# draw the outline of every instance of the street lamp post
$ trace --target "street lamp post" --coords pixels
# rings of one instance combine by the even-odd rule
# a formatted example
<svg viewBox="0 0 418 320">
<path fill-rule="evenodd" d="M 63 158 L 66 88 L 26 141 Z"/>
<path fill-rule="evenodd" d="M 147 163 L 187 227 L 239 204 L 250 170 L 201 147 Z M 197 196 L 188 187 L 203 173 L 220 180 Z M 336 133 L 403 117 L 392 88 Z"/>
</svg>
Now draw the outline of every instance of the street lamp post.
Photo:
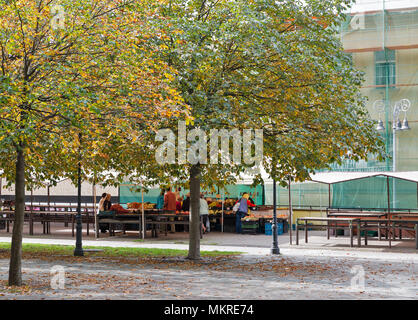
<svg viewBox="0 0 418 320">
<path fill-rule="evenodd" d="M 392 137 L 392 152 L 393 156 L 392 161 L 392 171 L 396 172 L 397 167 L 396 154 L 396 135 L 397 131 L 404 131 L 410 129 L 406 115 L 407 112 L 410 108 L 411 104 L 408 99 L 401 99 L 394 104 L 393 111 L 392 128 L 393 132 Z M 377 125 L 376 130 L 380 131 L 384 131 L 385 129 L 383 122 L 380 118 L 380 113 L 384 113 L 384 107 L 385 105 L 383 100 L 378 100 L 374 102 L 374 107 L 379 114 L 379 120 Z M 393 207 L 395 206 L 396 194 L 395 181 L 393 181 Z M 400 116 L 401 112 L 404 112 L 404 118 L 401 123 Z"/>
<path fill-rule="evenodd" d="M 273 179 L 273 223 L 272 227 L 273 241 L 271 252 L 273 254 L 280 254 L 280 250 L 278 246 L 277 227 L 277 219 L 276 204 L 277 206 L 276 199 L 276 181 L 277 180 Z"/>
<path fill-rule="evenodd" d="M 392 171 L 395 172 L 396 170 L 396 132 L 399 131 L 409 130 L 410 129 L 406 115 L 407 112 L 410 108 L 411 104 L 408 99 L 401 99 L 394 104 L 393 111 L 393 120 L 392 124 L 393 136 L 393 148 L 392 146 L 393 160 Z M 380 114 L 384 112 L 384 107 L 385 105 L 383 100 L 378 100 L 374 102 L 374 107 L 379 114 L 379 120 L 377 125 L 376 130 L 380 131 L 384 131 L 385 129 L 383 122 L 380 118 Z M 399 117 L 402 111 L 404 114 L 404 119 L 402 123 Z"/>
<path fill-rule="evenodd" d="M 74 252 L 74 256 L 84 256 L 84 254 L 82 246 L 82 227 L 81 206 L 81 133 L 79 133 L 78 138 L 79 138 L 80 148 L 79 152 L 78 169 L 78 179 L 77 183 L 78 191 L 78 202 L 77 206 L 76 223 L 76 246 Z"/>
</svg>

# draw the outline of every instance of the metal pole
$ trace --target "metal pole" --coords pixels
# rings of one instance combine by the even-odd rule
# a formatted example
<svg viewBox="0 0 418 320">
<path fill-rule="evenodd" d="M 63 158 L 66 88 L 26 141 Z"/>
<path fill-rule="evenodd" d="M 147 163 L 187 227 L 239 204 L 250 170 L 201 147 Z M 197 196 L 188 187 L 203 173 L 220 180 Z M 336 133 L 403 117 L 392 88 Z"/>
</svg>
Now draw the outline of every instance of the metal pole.
<svg viewBox="0 0 418 320">
<path fill-rule="evenodd" d="M 224 216 L 224 207 L 225 195 L 223 192 L 222 197 L 222 212 L 221 227 L 221 232 L 224 232 L 224 226 L 223 222 Z"/>
<path fill-rule="evenodd" d="M 277 221 L 276 204 L 277 206 L 276 199 L 276 181 L 277 180 L 273 179 L 273 227 L 272 225 L 273 242 L 271 252 L 273 254 L 280 254 L 280 250 L 278 246 L 277 231 Z"/>
<path fill-rule="evenodd" d="M 96 187 L 95 180 L 94 178 L 93 185 L 93 210 L 95 226 L 95 236 L 96 240 L 99 236 L 98 218 L 96 204 L 97 206 L 96 200 L 97 196 L 96 191 Z"/>
<path fill-rule="evenodd" d="M 31 194 L 30 199 L 31 203 L 30 210 L 30 225 L 29 227 L 30 231 L 30 235 L 33 235 L 33 188 L 31 188 Z M 43 229 L 45 234 L 45 230 L 46 226 L 45 227 L 46 222 L 44 220 L 43 225 Z"/>
<path fill-rule="evenodd" d="M 289 195 L 289 234 L 290 246 L 292 243 L 292 226 L 293 210 L 292 206 L 291 189 L 291 178 L 289 177 L 288 193 Z"/>
<path fill-rule="evenodd" d="M 396 172 L 396 130 L 397 129 L 393 128 L 393 168 L 393 172 Z M 392 182 L 393 186 L 392 190 L 393 196 L 393 207 L 395 207 L 396 203 L 396 192 L 395 181 L 394 177 Z M 395 116 L 393 120 L 395 124 Z"/>
<path fill-rule="evenodd" d="M 145 239 L 145 224 L 144 226 L 145 222 L 144 209 L 144 197 L 143 188 L 141 185 L 141 189 L 142 205 L 142 239 Z"/>
<path fill-rule="evenodd" d="M 387 233 L 388 231 L 389 244 L 389 248 L 391 248 L 391 221 L 390 212 L 391 208 L 390 203 L 390 189 L 389 176 L 387 176 L 387 187 L 388 205 L 388 228 Z M 367 232 L 367 230 L 364 231 Z"/>
<path fill-rule="evenodd" d="M 50 208 L 51 210 L 50 205 L 50 186 L 48 183 L 47 190 L 47 196 L 48 208 L 48 212 L 50 212 Z"/>
<path fill-rule="evenodd" d="M 80 148 L 79 152 L 78 171 L 78 179 L 77 183 L 78 191 L 77 199 L 78 201 L 77 205 L 76 224 L 76 246 L 74 252 L 74 256 L 84 256 L 84 254 L 82 246 L 82 226 L 81 205 L 81 133 L 79 133 L 78 138 L 79 138 Z"/>
<path fill-rule="evenodd" d="M 331 208 L 331 184 L 328 184 L 328 188 L 329 196 L 328 194 L 329 198 L 328 196 L 329 203 L 328 207 Z"/>
</svg>

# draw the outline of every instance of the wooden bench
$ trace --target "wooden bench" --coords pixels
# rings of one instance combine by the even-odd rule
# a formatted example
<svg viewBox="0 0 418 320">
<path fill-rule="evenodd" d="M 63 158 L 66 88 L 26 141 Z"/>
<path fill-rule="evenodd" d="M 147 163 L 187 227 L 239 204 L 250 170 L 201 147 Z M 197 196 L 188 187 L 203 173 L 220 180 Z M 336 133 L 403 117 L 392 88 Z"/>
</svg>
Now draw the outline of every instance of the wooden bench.
<svg viewBox="0 0 418 320">
<path fill-rule="evenodd" d="M 360 230 L 364 230 L 364 237 L 365 245 L 369 244 L 368 243 L 368 239 L 367 230 L 373 230 L 378 229 L 378 236 L 381 241 L 381 234 L 380 229 L 386 229 L 392 236 L 387 237 L 389 241 L 389 247 L 391 247 L 391 240 L 396 240 L 396 235 L 394 231 L 395 229 L 402 230 L 415 231 L 415 237 L 416 249 L 418 249 L 418 235 L 417 231 L 418 227 L 418 219 L 394 219 L 388 220 L 364 219 L 360 220 Z M 399 241 L 403 239 L 400 231 Z M 414 223 L 413 227 L 409 226 Z M 389 235 L 387 231 L 386 236 Z"/>
<path fill-rule="evenodd" d="M 319 228 L 323 229 L 325 227 L 327 230 L 327 239 L 329 239 L 329 229 L 346 229 L 348 228 L 350 232 L 350 247 L 353 247 L 353 226 L 355 223 L 360 230 L 360 225 L 359 223 L 360 219 L 356 218 L 345 218 L 323 217 L 302 217 L 297 219 L 296 224 L 296 245 L 299 245 L 299 229 L 304 227 L 305 231 L 305 243 L 309 242 L 308 241 L 308 228 Z M 324 226 L 323 224 L 317 225 L 308 225 L 308 221 L 319 221 L 328 222 Z M 358 242 L 358 246 L 361 246 L 360 232 L 358 232 L 357 237 Z M 338 225 L 338 223 L 348 224 L 348 227 L 344 226 Z M 299 221 L 304 221 L 304 224 L 299 224 Z M 335 226 L 334 226 L 329 223 L 335 223 Z"/>
</svg>

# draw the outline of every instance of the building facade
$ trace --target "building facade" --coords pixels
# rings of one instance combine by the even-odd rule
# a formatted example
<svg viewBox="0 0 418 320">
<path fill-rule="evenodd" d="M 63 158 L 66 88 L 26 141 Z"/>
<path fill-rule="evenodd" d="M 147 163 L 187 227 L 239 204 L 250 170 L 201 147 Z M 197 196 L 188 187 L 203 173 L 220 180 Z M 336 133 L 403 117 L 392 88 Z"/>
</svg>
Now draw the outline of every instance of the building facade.
<svg viewBox="0 0 418 320">
<path fill-rule="evenodd" d="M 385 140 L 386 152 L 392 157 L 383 162 L 376 161 L 371 154 L 370 161 L 346 161 L 341 165 L 331 165 L 333 171 L 346 172 L 361 171 L 365 172 L 406 171 L 418 171 L 418 0 L 358 0 L 346 14 L 346 19 L 341 23 L 339 33 L 345 52 L 350 55 L 356 68 L 364 72 L 365 81 L 361 90 L 363 95 L 368 99 L 367 108 L 372 119 L 376 120 L 376 127 Z M 295 207 L 303 208 L 311 206 L 322 208 L 328 206 L 331 198 L 331 206 L 343 208 L 387 208 L 387 189 L 386 178 L 375 177 L 367 179 L 339 183 L 332 185 L 330 197 L 328 186 L 316 183 L 294 184 L 292 188 L 292 203 Z M 391 204 L 392 208 L 418 209 L 418 187 L 416 183 L 391 178 L 390 184 Z M 279 188 L 278 193 L 279 205 L 288 206 L 288 189 Z M 266 194 L 270 193 L 271 186 L 266 186 Z M 397 130 L 392 130 L 395 123 Z"/>
<path fill-rule="evenodd" d="M 365 73 L 365 82 L 362 89 L 363 95 L 368 98 L 367 108 L 372 118 L 384 125 L 379 129 L 385 139 L 387 153 L 393 157 L 384 163 L 371 160 L 367 162 L 347 162 L 342 168 L 334 167 L 335 170 L 376 171 L 413 171 L 418 170 L 418 0 L 357 0 L 356 4 L 347 15 L 345 22 L 341 24 L 340 35 L 345 51 L 352 56 L 354 65 Z M 398 119 L 403 124 L 406 115 L 410 130 L 393 130 L 393 122 L 397 123 Z M 403 109 L 394 117 L 395 105 L 403 100 Z"/>
</svg>

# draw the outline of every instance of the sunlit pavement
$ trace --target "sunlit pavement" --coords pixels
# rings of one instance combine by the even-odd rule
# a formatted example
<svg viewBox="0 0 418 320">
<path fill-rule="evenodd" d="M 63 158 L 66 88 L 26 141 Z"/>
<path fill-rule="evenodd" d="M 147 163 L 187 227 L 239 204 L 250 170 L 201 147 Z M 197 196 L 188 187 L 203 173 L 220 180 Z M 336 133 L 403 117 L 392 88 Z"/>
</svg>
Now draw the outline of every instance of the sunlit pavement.
<svg viewBox="0 0 418 320">
<path fill-rule="evenodd" d="M 281 255 L 274 256 L 270 254 L 272 237 L 263 235 L 240 235 L 215 232 L 203 235 L 201 251 L 235 251 L 244 252 L 241 256 L 212 261 L 205 258 L 200 263 L 191 263 L 183 258 L 165 259 L 156 262 L 128 260 L 109 261 L 104 258 L 97 260 L 79 258 L 72 261 L 51 256 L 40 260 L 23 260 L 24 281 L 28 286 L 26 290 L 12 290 L 5 287 L 8 269 L 8 260 L 0 258 L 0 299 L 187 299 L 417 299 L 418 287 L 416 276 L 418 263 L 418 256 L 412 242 L 394 242 L 391 250 L 385 241 L 372 240 L 367 247 L 353 248 L 348 247 L 349 238 L 345 237 L 326 239 L 325 232 L 311 231 L 307 245 L 302 240 L 299 246 L 289 244 L 289 234 L 278 236 Z M 138 240 L 138 233 L 129 233 L 115 237 L 104 236 L 96 240 L 91 237 L 83 239 L 83 246 L 95 246 L 188 249 L 188 234 L 183 232 L 142 240 Z M 70 237 L 57 239 L 52 236 L 24 236 L 23 243 L 33 243 L 75 245 L 75 239 Z M 51 271 L 52 266 L 63 266 L 65 273 L 65 289 L 51 288 L 51 281 L 54 275 Z M 10 242 L 10 236 L 2 234 L 0 242 Z"/>
</svg>

